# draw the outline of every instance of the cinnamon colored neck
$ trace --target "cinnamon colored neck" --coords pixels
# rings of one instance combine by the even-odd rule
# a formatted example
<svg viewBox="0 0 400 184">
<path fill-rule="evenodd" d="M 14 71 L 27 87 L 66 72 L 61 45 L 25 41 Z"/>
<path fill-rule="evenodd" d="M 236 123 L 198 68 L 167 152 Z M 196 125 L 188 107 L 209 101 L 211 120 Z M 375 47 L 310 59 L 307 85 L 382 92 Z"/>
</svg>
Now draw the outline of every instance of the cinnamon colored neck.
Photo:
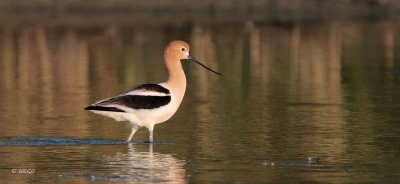
<svg viewBox="0 0 400 184">
<path fill-rule="evenodd" d="M 164 59 L 165 59 L 166 68 L 167 68 L 169 75 L 169 79 L 168 77 L 167 83 L 180 100 L 182 100 L 186 89 L 186 77 L 182 67 L 180 59 L 176 57 L 170 56 L 166 54 Z"/>
</svg>

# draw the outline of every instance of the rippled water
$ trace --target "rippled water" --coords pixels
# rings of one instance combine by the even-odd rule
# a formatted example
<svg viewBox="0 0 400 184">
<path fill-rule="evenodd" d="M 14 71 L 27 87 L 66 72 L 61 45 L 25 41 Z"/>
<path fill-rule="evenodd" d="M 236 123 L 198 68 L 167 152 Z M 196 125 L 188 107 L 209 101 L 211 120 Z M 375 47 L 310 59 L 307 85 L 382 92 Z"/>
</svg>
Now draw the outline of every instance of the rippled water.
<svg viewBox="0 0 400 184">
<path fill-rule="evenodd" d="M 31 26 L 0 29 L 0 179 L 2 183 L 85 183 L 95 182 L 141 183 L 146 182 L 187 183 L 397 183 L 400 178 L 398 168 L 400 164 L 400 99 L 399 24 L 390 22 L 357 23 L 351 22 L 280 26 L 245 23 L 239 25 L 199 25 L 146 28 L 128 26 L 84 27 Z M 163 49 L 167 42 L 174 39 L 184 39 L 192 44 L 191 54 L 209 66 L 224 74 L 221 78 L 191 63 L 183 64 L 188 80 L 188 89 L 181 107 L 172 119 L 155 127 L 155 145 L 145 144 L 149 134 L 145 129 L 138 131 L 130 145 L 124 142 L 131 131 L 128 125 L 84 111 L 83 107 L 100 99 L 116 95 L 137 84 L 163 82 L 167 74 L 162 62 Z"/>
</svg>

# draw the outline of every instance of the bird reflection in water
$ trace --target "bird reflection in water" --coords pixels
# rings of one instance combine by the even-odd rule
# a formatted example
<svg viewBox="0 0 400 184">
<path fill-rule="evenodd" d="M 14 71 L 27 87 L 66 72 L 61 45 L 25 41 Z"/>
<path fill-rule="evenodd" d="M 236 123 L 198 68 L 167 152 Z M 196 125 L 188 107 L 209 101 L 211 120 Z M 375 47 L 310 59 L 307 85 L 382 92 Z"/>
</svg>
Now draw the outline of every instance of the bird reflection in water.
<svg viewBox="0 0 400 184">
<path fill-rule="evenodd" d="M 133 183 L 154 182 L 179 183 L 185 183 L 185 171 L 184 166 L 185 162 L 183 160 L 179 160 L 171 155 L 168 154 L 154 153 L 152 144 L 149 145 L 149 151 L 137 151 L 133 144 L 128 144 L 128 149 L 127 153 L 122 153 L 118 152 L 113 156 L 106 156 L 103 160 L 108 167 L 115 167 L 110 169 L 115 171 L 109 174 L 109 178 L 107 180 L 122 180 Z"/>
</svg>

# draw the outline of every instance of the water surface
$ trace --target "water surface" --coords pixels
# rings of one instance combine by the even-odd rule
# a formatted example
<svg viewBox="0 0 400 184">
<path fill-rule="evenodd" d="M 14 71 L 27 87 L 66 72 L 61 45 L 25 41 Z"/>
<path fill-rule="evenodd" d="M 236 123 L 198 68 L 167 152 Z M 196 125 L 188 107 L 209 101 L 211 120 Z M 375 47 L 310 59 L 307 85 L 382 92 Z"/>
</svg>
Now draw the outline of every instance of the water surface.
<svg viewBox="0 0 400 184">
<path fill-rule="evenodd" d="M 135 26 L 94 26 L 90 27 L 28 26 L 0 29 L 0 179 L 6 183 L 85 183 L 96 182 L 140 183 L 145 182 L 164 183 L 396 183 L 400 178 L 398 167 L 400 163 L 400 100 L 399 23 L 381 21 L 368 23 L 343 22 L 297 25 L 267 25 L 245 22 L 241 24 L 215 25 L 192 24 L 183 26 L 173 25 L 154 28 Z M 184 39 L 191 43 L 191 55 L 225 75 L 220 77 L 192 63 L 183 63 L 188 80 L 188 89 L 181 107 L 172 119 L 155 127 L 155 145 L 145 144 L 149 133 L 144 129 L 136 133 L 131 144 L 124 143 L 131 130 L 128 125 L 84 111 L 83 107 L 100 99 L 116 95 L 137 84 L 163 82 L 167 74 L 162 62 L 164 46 L 172 39 Z"/>
</svg>

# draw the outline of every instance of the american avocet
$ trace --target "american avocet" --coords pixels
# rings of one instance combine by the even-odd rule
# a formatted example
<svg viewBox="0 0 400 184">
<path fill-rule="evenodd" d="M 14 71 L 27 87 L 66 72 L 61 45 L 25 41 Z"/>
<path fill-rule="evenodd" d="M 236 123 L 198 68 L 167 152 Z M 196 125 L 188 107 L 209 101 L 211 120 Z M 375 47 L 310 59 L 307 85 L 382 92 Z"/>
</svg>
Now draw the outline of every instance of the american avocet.
<svg viewBox="0 0 400 184">
<path fill-rule="evenodd" d="M 189 55 L 189 45 L 183 41 L 171 41 L 164 51 L 164 62 L 169 73 L 169 77 L 167 81 L 159 84 L 145 84 L 139 85 L 124 93 L 115 97 L 110 98 L 99 101 L 85 108 L 85 109 L 114 119 L 117 121 L 129 122 L 132 126 L 132 130 L 126 142 L 130 142 L 134 134 L 139 128 L 144 127 L 148 128 L 149 132 L 149 142 L 153 142 L 153 133 L 154 125 L 160 123 L 168 121 L 177 110 L 182 101 L 186 88 L 186 78 L 181 63 L 181 61 L 187 60 L 192 61 L 221 76 L 221 74 L 205 66 Z"/>
</svg>

